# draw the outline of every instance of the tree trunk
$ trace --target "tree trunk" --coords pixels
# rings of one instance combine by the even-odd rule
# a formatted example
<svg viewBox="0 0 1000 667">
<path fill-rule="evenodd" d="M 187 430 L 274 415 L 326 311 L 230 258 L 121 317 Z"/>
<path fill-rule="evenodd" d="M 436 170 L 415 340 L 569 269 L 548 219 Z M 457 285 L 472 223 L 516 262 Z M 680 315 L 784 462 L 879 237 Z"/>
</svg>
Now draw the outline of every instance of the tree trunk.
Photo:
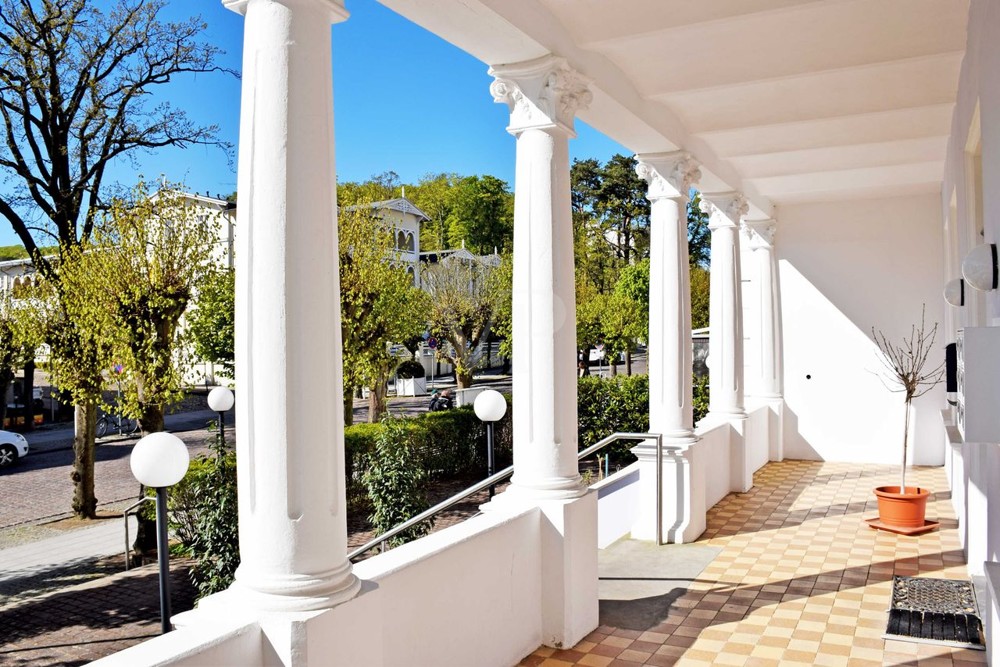
<svg viewBox="0 0 1000 667">
<path fill-rule="evenodd" d="M 22 393 L 24 405 L 24 431 L 30 431 L 34 429 L 34 401 L 33 396 L 35 363 L 33 359 L 25 365 L 23 382 L 22 387 Z"/>
<path fill-rule="evenodd" d="M 352 426 L 354 422 L 353 417 L 354 387 L 345 387 L 343 393 L 344 415 L 344 420 L 345 426 Z"/>
<path fill-rule="evenodd" d="M 8 390 L 14 377 L 12 372 L 8 369 L 8 370 L 0 372 L 0 429 L 4 429 L 4 423 L 6 418 L 7 402 L 6 398 Z"/>
<path fill-rule="evenodd" d="M 463 389 L 471 387 L 473 382 L 473 370 L 464 370 L 459 372 L 457 365 L 455 371 L 457 387 Z"/>
<path fill-rule="evenodd" d="M 140 418 L 140 425 L 143 435 L 163 431 L 164 429 L 164 411 L 162 405 L 158 404 L 144 404 Z"/>
<path fill-rule="evenodd" d="M 380 382 L 374 387 L 369 387 L 368 423 L 377 423 L 387 411 L 386 399 L 387 385 Z"/>
<path fill-rule="evenodd" d="M 631 377 L 632 373 L 632 353 L 630 349 L 625 352 L 625 365 L 626 375 Z"/>
<path fill-rule="evenodd" d="M 618 372 L 618 360 L 617 353 L 609 358 L 610 369 L 610 373 L 612 377 L 617 376 Z"/>
<path fill-rule="evenodd" d="M 74 514 L 81 519 L 96 519 L 95 475 L 95 445 L 97 406 L 92 404 L 75 406 L 74 451 L 74 462 L 71 476 L 74 486 L 72 506 Z"/>
</svg>

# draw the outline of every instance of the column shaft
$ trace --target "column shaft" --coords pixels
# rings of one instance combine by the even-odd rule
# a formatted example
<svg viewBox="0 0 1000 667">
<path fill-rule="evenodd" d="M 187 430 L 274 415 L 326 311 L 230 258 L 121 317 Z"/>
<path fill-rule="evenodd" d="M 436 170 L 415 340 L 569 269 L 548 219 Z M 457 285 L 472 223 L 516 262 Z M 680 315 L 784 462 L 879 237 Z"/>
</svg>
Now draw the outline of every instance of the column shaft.
<svg viewBox="0 0 1000 667">
<path fill-rule="evenodd" d="M 759 370 L 754 395 L 763 398 L 781 398 L 783 394 L 782 336 L 780 292 L 777 260 L 775 255 L 773 238 L 775 226 L 772 221 L 746 223 L 751 247 L 755 261 L 759 287 L 760 323 L 759 360 Z"/>
<path fill-rule="evenodd" d="M 328 608 L 353 596 L 360 587 L 346 558 L 346 538 L 340 309 L 333 130 L 331 23 L 347 17 L 341 6 L 330 0 L 245 0 L 226 4 L 245 14 L 245 30 L 238 185 L 240 194 L 237 229 L 237 314 L 236 339 L 239 506 L 241 560 L 233 591 L 246 596 L 250 607 L 268 610 L 304 610 Z"/>
<path fill-rule="evenodd" d="M 739 232 L 740 218 L 746 211 L 747 205 L 741 196 L 734 194 L 717 196 L 704 195 L 703 203 L 710 216 L 711 244 L 709 369 L 710 373 L 710 396 L 709 415 L 714 418 L 741 418 L 745 416 L 744 397 L 742 282 L 740 261 Z"/>
</svg>

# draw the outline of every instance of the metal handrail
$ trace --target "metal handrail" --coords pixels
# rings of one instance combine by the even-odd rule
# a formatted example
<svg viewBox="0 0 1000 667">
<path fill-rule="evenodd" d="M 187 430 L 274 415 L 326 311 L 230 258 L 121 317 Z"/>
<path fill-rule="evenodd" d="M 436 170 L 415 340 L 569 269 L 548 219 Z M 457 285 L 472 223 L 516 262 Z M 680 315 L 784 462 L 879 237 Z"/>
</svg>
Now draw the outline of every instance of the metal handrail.
<svg viewBox="0 0 1000 667">
<path fill-rule="evenodd" d="M 504 480 L 514 472 L 514 467 L 510 466 L 454 495 L 371 540 L 347 555 L 348 560 L 352 560 L 377 546 L 382 545 L 390 539 L 462 501 L 470 496 Z M 657 466 L 656 470 L 657 504 L 656 512 L 657 524 L 657 544 L 662 544 L 662 480 L 662 436 L 658 434 L 621 432 L 615 433 L 580 451 L 577 455 L 578 461 L 591 455 L 618 440 L 642 440 L 655 439 L 657 444 Z"/>
<path fill-rule="evenodd" d="M 130 568 L 130 554 L 131 548 L 130 543 L 128 521 L 128 515 L 131 513 L 138 513 L 133 511 L 146 501 L 155 501 L 155 498 L 150 496 L 145 496 L 125 509 L 122 516 L 123 516 L 125 539 L 125 569 L 127 572 Z"/>
</svg>

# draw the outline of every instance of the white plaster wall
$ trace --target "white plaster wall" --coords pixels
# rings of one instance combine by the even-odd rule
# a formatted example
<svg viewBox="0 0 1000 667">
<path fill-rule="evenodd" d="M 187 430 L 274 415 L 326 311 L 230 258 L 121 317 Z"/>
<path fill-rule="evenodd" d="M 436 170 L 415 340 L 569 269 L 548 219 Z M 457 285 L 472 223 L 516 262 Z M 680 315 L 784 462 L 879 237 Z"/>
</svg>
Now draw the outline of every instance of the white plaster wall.
<svg viewBox="0 0 1000 667">
<path fill-rule="evenodd" d="M 723 499 L 730 491 L 730 478 L 731 460 L 729 443 L 731 430 L 729 422 L 705 428 L 703 420 L 696 429 L 699 439 L 695 446 L 699 455 L 695 458 L 696 464 L 704 467 L 705 486 L 704 490 L 705 498 L 704 506 L 707 510 Z M 692 491 L 697 493 L 697 488 Z"/>
<path fill-rule="evenodd" d="M 883 463 L 899 463 L 905 413 L 900 395 L 889 391 L 879 377 L 881 365 L 870 329 L 876 325 L 892 339 L 901 340 L 920 317 L 922 304 L 926 304 L 928 323 L 943 322 L 942 277 L 942 243 L 940 197 L 931 194 L 922 196 L 795 205 L 780 208 L 776 250 L 779 259 L 784 330 L 784 388 L 785 392 L 784 451 L 785 458 Z M 940 385 L 915 403 L 911 458 L 914 464 L 941 465 L 944 461 L 943 434 L 939 411 L 944 404 L 944 386 Z M 943 361 L 942 336 L 937 338 L 941 353 L 932 360 Z"/>
<path fill-rule="evenodd" d="M 746 450 L 746 460 L 750 471 L 755 472 L 765 465 L 769 459 L 769 432 L 770 410 L 767 405 L 749 408 L 744 433 L 744 446 Z"/>
<path fill-rule="evenodd" d="M 383 600 L 382 610 L 384 665 L 444 666 L 491 665 L 514 664 L 542 643 L 539 510 L 534 507 L 517 512 L 494 510 L 354 565 L 354 573 L 361 579 L 376 582 Z"/>
<path fill-rule="evenodd" d="M 638 517 L 638 504 L 640 500 L 640 468 L 638 463 L 634 463 L 591 486 L 598 494 L 598 547 L 603 549 L 622 537 L 629 534 Z"/>
</svg>

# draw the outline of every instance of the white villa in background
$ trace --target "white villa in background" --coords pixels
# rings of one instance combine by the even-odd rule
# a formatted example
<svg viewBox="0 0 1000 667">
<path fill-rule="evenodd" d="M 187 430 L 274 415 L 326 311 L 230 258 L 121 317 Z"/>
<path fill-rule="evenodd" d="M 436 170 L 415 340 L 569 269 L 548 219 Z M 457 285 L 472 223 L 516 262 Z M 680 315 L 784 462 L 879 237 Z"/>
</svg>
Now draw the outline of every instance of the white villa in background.
<svg viewBox="0 0 1000 667">
<path fill-rule="evenodd" d="M 901 399 L 881 384 L 871 326 L 902 339 L 926 304 L 928 321 L 939 321 L 942 347 L 970 328 L 988 332 L 965 350 L 964 368 L 984 367 L 1000 360 L 1000 292 L 990 280 L 951 307 L 940 298 L 943 285 L 961 277 L 963 261 L 976 246 L 1000 242 L 1000 3 L 995 0 L 605 0 L 379 0 L 386 6 L 478 58 L 493 79 L 487 93 L 511 113 L 494 131 L 511 133 L 516 144 L 513 318 L 513 477 L 511 485 L 469 520 L 353 565 L 347 558 L 332 92 L 331 25 L 350 19 L 340 0 L 223 0 L 245 17 L 237 253 L 237 363 L 245 390 L 237 394 L 240 565 L 234 586 L 173 619 L 178 630 L 105 659 L 100 665 L 511 665 L 543 645 L 570 648 L 598 625 L 597 550 L 622 536 L 690 543 L 705 530 L 707 509 L 731 492 L 746 492 L 760 466 L 787 458 L 893 464 L 902 434 Z M 568 147 L 576 117 L 636 153 L 650 201 L 650 430 L 664 439 L 662 457 L 651 444 L 634 448 L 639 461 L 594 488 L 583 486 L 577 464 L 575 300 Z M 1000 413 L 1000 371 L 961 394 L 964 423 L 987 423 L 966 441 L 940 386 L 914 402 L 911 455 L 915 464 L 946 466 L 969 574 L 987 582 L 984 619 L 991 662 L 997 664 L 1000 626 L 1000 423 L 981 418 Z M 685 208 L 693 185 L 709 204 L 712 237 L 709 417 L 692 424 L 689 284 Z"/>
</svg>

